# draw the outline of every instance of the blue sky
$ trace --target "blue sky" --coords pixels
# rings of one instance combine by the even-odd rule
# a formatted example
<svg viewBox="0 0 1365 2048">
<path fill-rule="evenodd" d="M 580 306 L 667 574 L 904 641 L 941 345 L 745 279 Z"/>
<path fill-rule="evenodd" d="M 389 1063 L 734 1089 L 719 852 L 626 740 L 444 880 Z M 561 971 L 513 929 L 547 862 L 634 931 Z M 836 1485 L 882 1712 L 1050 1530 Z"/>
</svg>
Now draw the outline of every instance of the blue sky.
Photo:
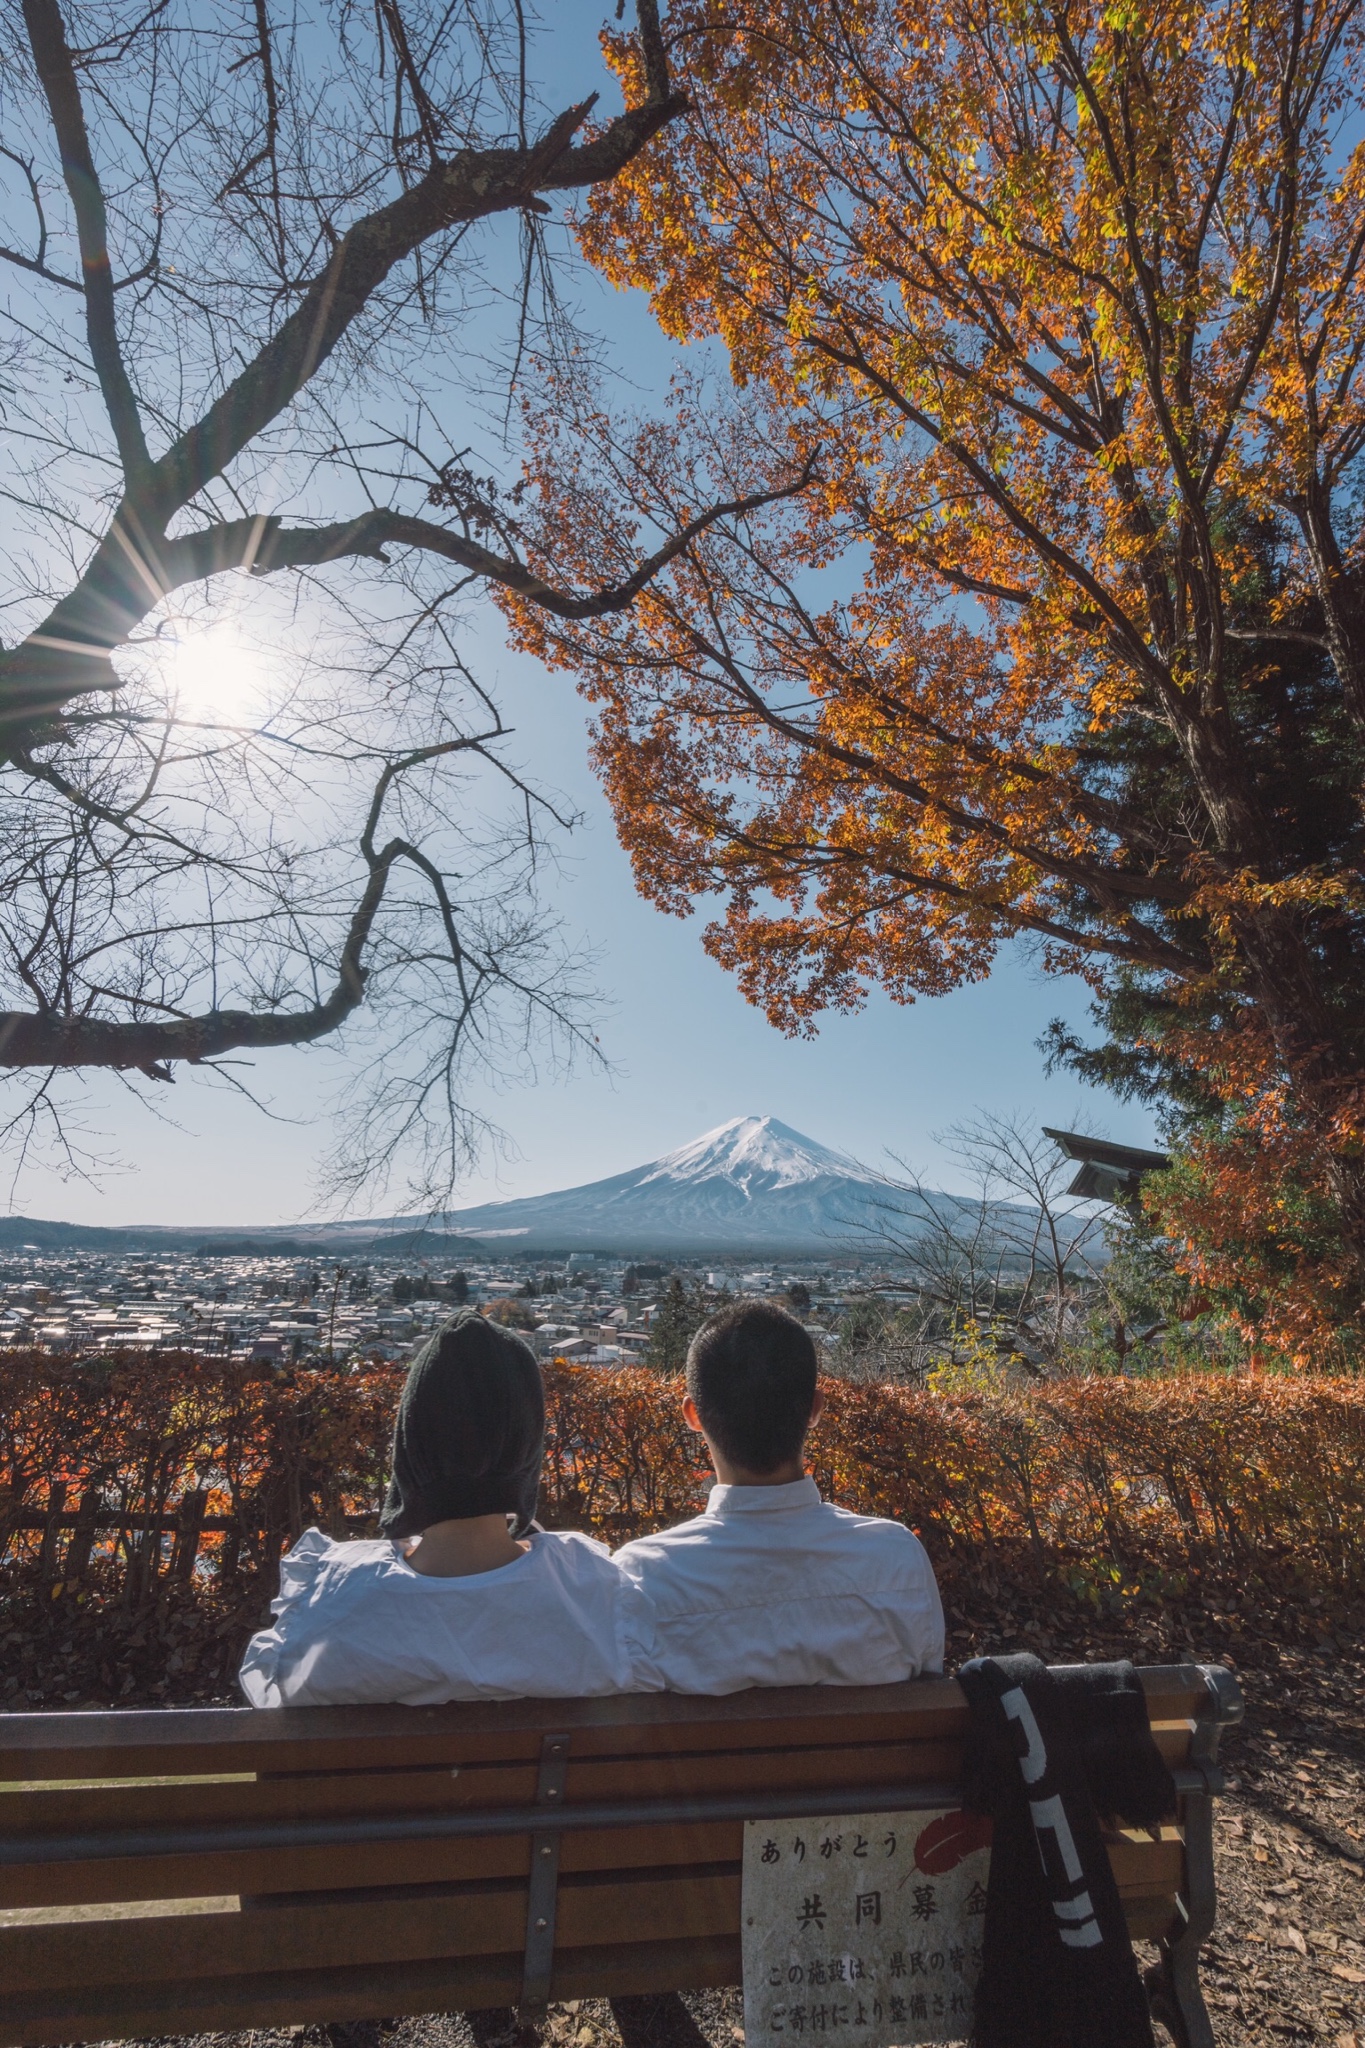
<svg viewBox="0 0 1365 2048">
<path fill-rule="evenodd" d="M 608 1000 L 597 1029 L 613 1071 L 481 1098 L 481 1105 L 508 1133 L 509 1148 L 466 1179 L 454 1199 L 472 1203 L 592 1180 L 640 1163 L 737 1114 L 768 1114 L 877 1166 L 895 1153 L 949 1187 L 955 1176 L 932 1135 L 977 1109 L 1030 1113 L 1051 1124 L 1084 1121 L 1123 1141 L 1150 1141 L 1150 1118 L 1065 1079 L 1047 1080 L 1035 1042 L 1051 1015 L 1083 1019 L 1086 997 L 1078 985 L 1043 976 L 1020 952 L 1004 956 L 988 982 L 906 1008 L 875 996 L 861 1015 L 828 1020 L 815 1041 L 788 1041 L 772 1030 L 700 948 L 701 921 L 665 918 L 638 899 L 586 759 L 585 717 L 569 681 L 507 651 L 492 615 L 475 633 L 476 666 L 508 709 L 521 763 L 586 811 L 554 893 L 570 930 L 598 952 L 597 979 Z M 275 1223 L 315 1214 L 311 1174 L 329 1142 L 325 1103 L 347 1076 L 346 1053 L 316 1048 L 263 1057 L 245 1077 L 271 1114 L 207 1079 L 186 1075 L 159 1093 L 159 1117 L 108 1075 L 90 1081 L 84 1119 L 93 1148 L 112 1162 L 94 1185 L 31 1169 L 16 1191 L 15 1206 L 28 1214 L 88 1222 Z M 601 85 L 610 99 L 594 41 L 604 10 L 579 0 L 561 0 L 553 9 L 543 75 L 555 77 L 560 104 Z M 635 377 L 650 384 L 667 373 L 667 359 L 639 305 L 585 285 L 590 321 L 610 325 Z"/>
<path fill-rule="evenodd" d="M 1066 1078 L 1047 1080 L 1034 1042 L 1052 1015 L 1084 1016 L 1084 990 L 1041 973 L 1020 954 L 1007 955 L 987 982 L 905 1008 L 875 996 L 861 1015 L 829 1020 L 814 1041 L 787 1041 L 744 1003 L 732 981 L 701 951 L 701 920 L 664 918 L 637 897 L 602 797 L 586 764 L 585 713 L 569 682 L 504 649 L 492 624 L 479 672 L 496 683 L 516 728 L 518 757 L 581 804 L 588 821 L 570 843 L 557 896 L 570 928 L 599 950 L 597 978 L 609 1001 L 598 1028 L 613 1074 L 583 1071 L 563 1082 L 482 1097 L 513 1149 L 467 1180 L 454 1199 L 471 1203 L 577 1184 L 636 1165 L 737 1114 L 768 1114 L 877 1166 L 897 1153 L 949 1187 L 956 1177 L 932 1135 L 978 1108 L 1029 1112 L 1063 1126 L 1084 1119 L 1121 1141 L 1150 1141 L 1150 1119 Z M 261 1057 L 246 1078 L 275 1114 L 263 1114 L 226 1089 L 182 1072 L 157 1119 L 106 1076 L 91 1084 L 86 1121 L 121 1164 L 92 1186 L 34 1172 L 21 1188 L 18 1206 L 27 1214 L 87 1222 L 284 1223 L 315 1213 L 309 1174 L 328 1144 L 325 1102 L 347 1071 L 344 1057 L 316 1048 Z"/>
</svg>

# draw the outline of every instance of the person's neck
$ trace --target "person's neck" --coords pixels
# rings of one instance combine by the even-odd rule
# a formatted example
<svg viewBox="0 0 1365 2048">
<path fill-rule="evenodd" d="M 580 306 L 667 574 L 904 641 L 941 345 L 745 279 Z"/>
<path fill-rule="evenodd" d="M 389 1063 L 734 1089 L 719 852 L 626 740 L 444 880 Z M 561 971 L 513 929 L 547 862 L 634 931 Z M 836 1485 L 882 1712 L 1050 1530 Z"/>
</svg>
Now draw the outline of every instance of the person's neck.
<svg viewBox="0 0 1365 2048">
<path fill-rule="evenodd" d="M 455 1577 L 472 1576 L 495 1571 L 515 1561 L 529 1549 L 529 1543 L 512 1537 L 506 1515 L 500 1513 L 468 1518 L 445 1520 L 426 1528 L 406 1552 L 406 1562 L 416 1571 L 426 1576 Z"/>
<path fill-rule="evenodd" d="M 806 1477 L 804 1459 L 799 1456 L 766 1473 L 755 1472 L 730 1462 L 708 1441 L 713 1466 L 718 1481 L 723 1485 L 749 1487 L 772 1487 L 792 1484 Z"/>
</svg>

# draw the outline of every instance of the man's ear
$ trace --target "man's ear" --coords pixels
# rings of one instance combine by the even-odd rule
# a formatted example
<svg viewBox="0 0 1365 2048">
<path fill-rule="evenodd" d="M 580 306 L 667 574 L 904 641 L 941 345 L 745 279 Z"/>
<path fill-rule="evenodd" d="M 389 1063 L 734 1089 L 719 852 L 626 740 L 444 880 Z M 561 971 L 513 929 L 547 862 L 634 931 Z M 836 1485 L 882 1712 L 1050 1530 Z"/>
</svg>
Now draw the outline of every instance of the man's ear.
<svg viewBox="0 0 1365 2048">
<path fill-rule="evenodd" d="M 813 1400 L 810 1413 L 810 1426 L 814 1425 L 822 1413 L 826 1405 L 823 1391 L 817 1387 Z"/>
<path fill-rule="evenodd" d="M 682 1405 L 683 1416 L 689 1428 L 694 1432 L 704 1434 L 703 1425 L 695 1402 L 691 1396 L 686 1395 Z"/>
</svg>

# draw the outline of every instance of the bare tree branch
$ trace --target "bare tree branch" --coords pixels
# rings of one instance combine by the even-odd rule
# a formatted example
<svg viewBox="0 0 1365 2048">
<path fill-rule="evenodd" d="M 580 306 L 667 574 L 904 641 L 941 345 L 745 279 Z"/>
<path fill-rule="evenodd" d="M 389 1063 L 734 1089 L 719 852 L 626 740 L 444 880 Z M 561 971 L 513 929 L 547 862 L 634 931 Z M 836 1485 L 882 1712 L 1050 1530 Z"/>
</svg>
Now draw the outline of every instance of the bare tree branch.
<svg viewBox="0 0 1365 2048">
<path fill-rule="evenodd" d="M 1 1123 L 25 1150 L 44 1127 L 68 1165 L 86 1156 L 63 1135 L 63 1083 L 93 1067 L 159 1086 L 181 1070 L 336 1036 L 362 1051 L 335 1167 L 342 1194 L 359 1195 L 369 1173 L 403 1172 L 411 1200 L 437 1200 L 491 1128 L 468 1091 L 598 1051 L 580 1019 L 592 995 L 583 958 L 543 905 L 549 833 L 575 821 L 509 757 L 506 726 L 460 645 L 461 604 L 492 585 L 571 620 L 622 608 L 737 502 L 653 530 L 636 561 L 559 589 L 523 557 L 509 493 L 491 524 L 463 497 L 443 413 L 484 421 L 505 458 L 512 410 L 486 320 L 504 296 L 500 272 L 472 231 L 481 223 L 547 215 L 549 197 L 613 178 L 685 103 L 670 87 L 656 4 L 640 0 L 641 101 L 587 130 L 595 99 L 537 110 L 518 0 L 380 0 L 375 12 L 247 0 L 242 22 L 208 24 L 187 0 L 155 0 L 83 48 L 64 0 L 25 0 L 20 17 L 34 68 L 8 71 L 0 148 L 36 209 L 34 247 L 0 248 L 16 287 L 5 307 L 0 615 L 16 627 L 0 658 L 0 1072 L 22 1077 L 22 1105 Z M 516 312 L 515 381 L 539 372 L 542 346 L 575 347 L 551 289 L 541 233 Z M 75 244 L 82 278 L 62 277 L 61 249 Z"/>
<path fill-rule="evenodd" d="M 57 0 L 24 0 L 24 16 L 34 60 L 50 111 L 76 221 L 81 255 L 90 350 L 130 491 L 141 491 L 148 477 L 149 455 L 137 400 L 126 369 L 118 337 L 104 195 L 92 155 L 74 63 Z"/>
</svg>

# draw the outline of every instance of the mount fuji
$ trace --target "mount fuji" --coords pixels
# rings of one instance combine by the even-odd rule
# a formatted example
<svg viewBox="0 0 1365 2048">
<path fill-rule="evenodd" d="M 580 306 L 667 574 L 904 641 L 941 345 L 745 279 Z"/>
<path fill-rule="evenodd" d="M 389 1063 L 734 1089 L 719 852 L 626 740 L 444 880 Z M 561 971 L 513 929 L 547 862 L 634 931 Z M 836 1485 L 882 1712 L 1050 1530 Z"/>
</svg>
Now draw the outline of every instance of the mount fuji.
<svg viewBox="0 0 1365 2048">
<path fill-rule="evenodd" d="M 866 1168 L 771 1117 L 736 1117 L 660 1158 L 617 1176 L 544 1196 L 514 1199 L 446 1213 L 443 1222 L 449 1233 L 476 1237 L 493 1249 L 593 1250 L 629 1254 L 830 1254 L 870 1221 L 884 1193 L 880 1180 Z"/>
<path fill-rule="evenodd" d="M 318 1255 L 347 1251 L 453 1254 L 461 1241 L 496 1254 L 594 1252 L 628 1256 L 830 1256 L 850 1247 L 872 1252 L 895 1200 L 877 1174 L 771 1117 L 736 1117 L 658 1159 L 613 1177 L 549 1194 L 482 1204 L 427 1219 L 389 1217 L 249 1228 L 152 1226 L 87 1227 L 20 1217 L 0 1218 L 0 1249 L 195 1249 L 202 1252 Z M 939 1205 L 952 1205 L 961 1198 L 938 1196 Z"/>
</svg>

